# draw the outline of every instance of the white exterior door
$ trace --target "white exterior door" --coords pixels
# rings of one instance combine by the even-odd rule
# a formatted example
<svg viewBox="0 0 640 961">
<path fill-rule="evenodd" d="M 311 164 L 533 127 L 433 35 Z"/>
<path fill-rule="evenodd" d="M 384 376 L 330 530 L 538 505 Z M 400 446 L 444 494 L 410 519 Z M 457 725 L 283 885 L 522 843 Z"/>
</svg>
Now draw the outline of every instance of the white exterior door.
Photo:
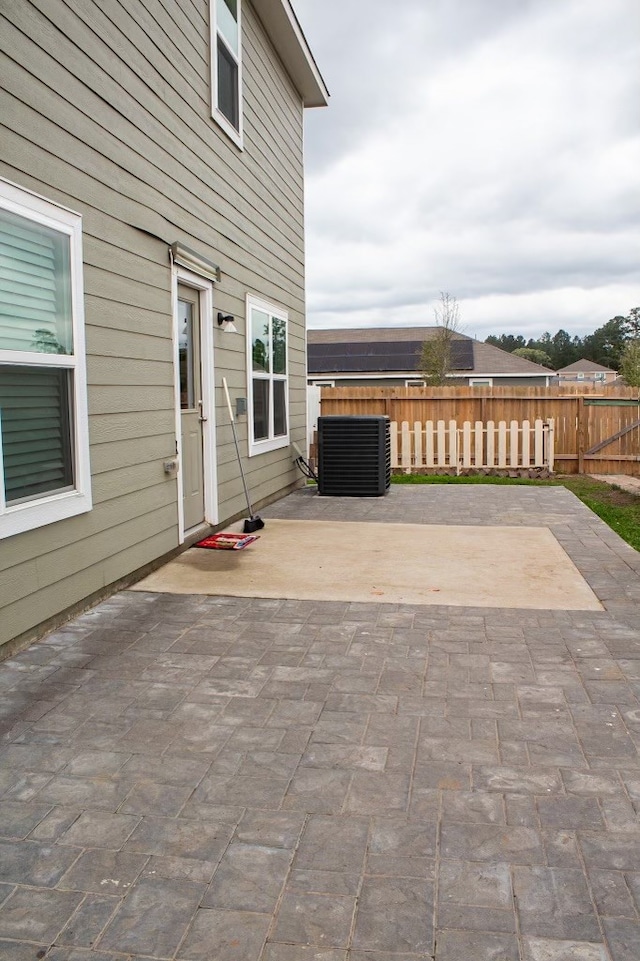
<svg viewBox="0 0 640 961">
<path fill-rule="evenodd" d="M 183 543 L 186 535 L 205 525 L 216 525 L 218 521 L 214 382 L 213 283 L 207 278 L 176 265 L 173 276 L 173 305 L 176 437 L 179 468 L 177 478 L 179 543 Z"/>
<path fill-rule="evenodd" d="M 186 531 L 205 523 L 205 493 L 203 447 L 203 425 L 205 421 L 202 379 L 202 348 L 200 330 L 200 294 L 198 290 L 180 284 L 178 288 L 178 339 L 181 441 L 182 451 L 183 508 L 184 526 Z"/>
</svg>

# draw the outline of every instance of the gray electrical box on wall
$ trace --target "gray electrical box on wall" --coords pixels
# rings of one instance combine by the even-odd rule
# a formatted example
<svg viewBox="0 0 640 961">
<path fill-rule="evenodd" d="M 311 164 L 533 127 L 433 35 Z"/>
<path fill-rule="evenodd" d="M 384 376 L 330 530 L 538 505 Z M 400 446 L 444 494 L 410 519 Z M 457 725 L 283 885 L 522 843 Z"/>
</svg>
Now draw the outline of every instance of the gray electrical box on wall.
<svg viewBox="0 0 640 961">
<path fill-rule="evenodd" d="M 246 415 L 247 411 L 247 399 L 244 397 L 236 397 L 236 416 Z"/>
</svg>

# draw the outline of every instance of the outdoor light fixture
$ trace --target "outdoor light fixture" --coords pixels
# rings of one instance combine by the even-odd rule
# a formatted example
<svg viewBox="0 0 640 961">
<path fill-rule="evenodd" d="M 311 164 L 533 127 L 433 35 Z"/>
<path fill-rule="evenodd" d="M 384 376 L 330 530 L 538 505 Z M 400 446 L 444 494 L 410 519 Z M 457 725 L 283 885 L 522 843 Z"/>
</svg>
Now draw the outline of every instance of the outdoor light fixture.
<svg viewBox="0 0 640 961">
<path fill-rule="evenodd" d="M 219 327 L 222 327 L 223 332 L 232 333 L 238 332 L 234 322 L 234 316 L 230 314 L 223 314 L 222 312 L 218 312 L 217 319 Z"/>
</svg>

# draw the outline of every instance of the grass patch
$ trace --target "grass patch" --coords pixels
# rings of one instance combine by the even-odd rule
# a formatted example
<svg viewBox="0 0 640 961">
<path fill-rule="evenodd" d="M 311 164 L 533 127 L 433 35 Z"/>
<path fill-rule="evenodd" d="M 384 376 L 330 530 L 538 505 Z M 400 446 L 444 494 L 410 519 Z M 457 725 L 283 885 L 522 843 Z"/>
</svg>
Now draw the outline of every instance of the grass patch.
<svg viewBox="0 0 640 961">
<path fill-rule="evenodd" d="M 503 476 L 473 475 L 434 475 L 412 474 L 392 474 L 391 481 L 395 484 L 483 484 L 506 485 L 528 485 L 541 484 L 538 481 L 526 478 L 514 478 Z"/>
<path fill-rule="evenodd" d="M 391 476 L 392 483 L 401 484 L 481 484 L 535 486 L 563 486 L 572 492 L 621 537 L 639 552 L 640 550 L 640 497 L 584 475 L 568 475 L 555 477 L 549 480 L 539 480 L 479 475 L 464 476 L 401 474 Z"/>
</svg>

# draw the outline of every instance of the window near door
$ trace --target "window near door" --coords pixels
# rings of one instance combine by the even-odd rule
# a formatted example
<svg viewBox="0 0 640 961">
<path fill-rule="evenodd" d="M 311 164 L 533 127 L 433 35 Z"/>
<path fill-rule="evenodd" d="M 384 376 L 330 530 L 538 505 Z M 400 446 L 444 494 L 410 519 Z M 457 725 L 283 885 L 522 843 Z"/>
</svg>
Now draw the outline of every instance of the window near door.
<svg viewBox="0 0 640 961">
<path fill-rule="evenodd" d="M 211 32 L 212 113 L 214 118 L 238 146 L 242 146 L 242 76 L 241 53 L 241 0 L 210 0 Z"/>
<path fill-rule="evenodd" d="M 6 537 L 91 510 L 82 288 L 81 217 L 5 181 L 0 181 L 0 537 Z"/>
<path fill-rule="evenodd" d="M 249 387 L 249 456 L 287 446 L 289 440 L 287 335 L 288 315 L 284 311 L 249 296 L 247 300 L 248 336 L 247 340 L 249 349 L 248 368 L 250 372 Z"/>
</svg>

